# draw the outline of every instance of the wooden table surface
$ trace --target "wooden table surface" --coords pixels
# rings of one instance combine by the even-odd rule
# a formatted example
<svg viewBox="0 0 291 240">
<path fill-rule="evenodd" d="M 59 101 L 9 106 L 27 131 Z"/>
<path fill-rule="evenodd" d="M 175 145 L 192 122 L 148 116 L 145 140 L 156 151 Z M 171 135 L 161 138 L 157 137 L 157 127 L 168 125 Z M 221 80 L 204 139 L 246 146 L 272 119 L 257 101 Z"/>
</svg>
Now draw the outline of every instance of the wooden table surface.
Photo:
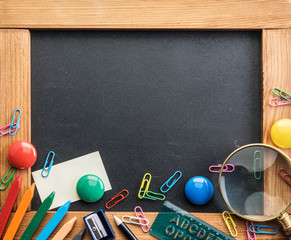
<svg viewBox="0 0 291 240">
<path fill-rule="evenodd" d="M 71 233 L 64 239 L 71 239 L 79 232 L 86 227 L 82 218 L 91 212 L 69 212 L 65 217 L 58 226 L 51 236 L 50 239 L 54 236 L 56 232 L 60 229 L 62 225 L 71 219 L 76 216 L 77 220 L 73 229 Z M 225 224 L 222 219 L 221 214 L 213 213 L 208 214 L 202 213 L 191 213 L 194 215 L 204 221 L 214 226 L 225 233 L 229 234 Z M 126 240 L 126 238 L 120 230 L 116 226 L 112 215 L 116 215 L 116 216 L 121 218 L 125 215 L 129 215 L 134 216 L 134 213 L 126 212 L 115 212 L 107 211 L 106 215 L 111 225 L 116 236 L 116 240 Z M 232 216 L 237 226 L 238 235 L 235 239 L 247 240 L 245 221 L 239 218 L 232 214 Z M 137 238 L 142 240 L 157 239 L 148 233 L 144 233 L 139 226 L 133 225 L 127 225 Z M 15 238 L 15 239 L 19 239 L 29 223 L 33 216 L 36 213 L 32 211 L 27 213 L 24 218 Z M 257 234 L 257 239 L 280 240 L 286 239 L 280 230 L 275 236 L 271 235 Z M 52 216 L 54 212 L 49 212 L 37 230 L 32 239 L 35 239 L 41 231 L 45 226 Z M 145 213 L 146 218 L 150 221 L 150 226 L 152 223 L 158 213 Z M 275 226 L 279 229 L 281 225 L 275 221 L 266 223 L 269 225 Z M 92 239 L 89 233 L 87 229 L 84 236 L 84 240 Z"/>
</svg>

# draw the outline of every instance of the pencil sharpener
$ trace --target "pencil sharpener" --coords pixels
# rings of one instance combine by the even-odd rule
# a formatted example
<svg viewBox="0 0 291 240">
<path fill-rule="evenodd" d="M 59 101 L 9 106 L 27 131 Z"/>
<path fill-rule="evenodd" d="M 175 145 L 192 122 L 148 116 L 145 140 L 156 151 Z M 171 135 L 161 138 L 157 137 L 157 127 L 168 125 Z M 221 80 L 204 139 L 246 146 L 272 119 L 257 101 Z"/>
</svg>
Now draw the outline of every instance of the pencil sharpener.
<svg viewBox="0 0 291 240">
<path fill-rule="evenodd" d="M 99 210 L 94 212 L 84 217 L 83 219 L 90 233 L 93 240 L 107 240 L 114 239 L 115 237 L 114 233 L 105 215 L 104 211 L 101 209 Z"/>
</svg>

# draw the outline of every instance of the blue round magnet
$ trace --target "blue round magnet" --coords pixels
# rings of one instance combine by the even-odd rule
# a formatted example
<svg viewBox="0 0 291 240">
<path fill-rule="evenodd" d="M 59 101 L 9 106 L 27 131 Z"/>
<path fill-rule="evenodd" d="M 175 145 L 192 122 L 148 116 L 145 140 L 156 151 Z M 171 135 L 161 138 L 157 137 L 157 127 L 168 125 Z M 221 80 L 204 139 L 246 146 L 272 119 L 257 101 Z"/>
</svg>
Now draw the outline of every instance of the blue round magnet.
<svg viewBox="0 0 291 240">
<path fill-rule="evenodd" d="M 206 178 L 201 176 L 195 176 L 188 180 L 188 181 L 185 186 L 185 194 L 187 199 L 192 203 L 197 205 L 201 205 L 205 204 L 210 201 L 213 196 L 213 186 L 211 182 Z"/>
</svg>

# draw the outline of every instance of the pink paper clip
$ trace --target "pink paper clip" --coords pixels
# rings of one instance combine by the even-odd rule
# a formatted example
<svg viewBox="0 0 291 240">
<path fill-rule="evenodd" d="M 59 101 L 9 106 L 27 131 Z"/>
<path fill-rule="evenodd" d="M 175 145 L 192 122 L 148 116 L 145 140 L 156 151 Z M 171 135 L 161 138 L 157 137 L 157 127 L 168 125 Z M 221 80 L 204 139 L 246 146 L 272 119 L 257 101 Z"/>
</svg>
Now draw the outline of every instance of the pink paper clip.
<svg viewBox="0 0 291 240">
<path fill-rule="evenodd" d="M 283 106 L 286 105 L 290 105 L 291 103 L 291 102 L 287 102 L 287 101 L 281 98 L 273 98 L 269 100 L 269 105 L 273 107 Z M 286 97 L 286 99 L 291 99 L 291 97 Z"/>
<path fill-rule="evenodd" d="M 291 174 L 287 172 L 287 170 L 283 168 L 280 168 L 278 171 L 279 176 L 290 186 L 291 186 L 291 182 L 290 182 L 291 178 Z M 288 180 L 289 178 L 290 180 Z"/>
<path fill-rule="evenodd" d="M 248 240 L 256 240 L 256 234 L 254 233 L 252 233 L 253 235 L 253 237 L 251 237 L 251 233 L 249 230 L 249 226 L 253 225 L 253 222 L 252 221 L 248 221 L 247 219 L 246 224 L 246 229 Z M 255 230 L 253 226 L 252 227 L 253 232 Z"/>
<path fill-rule="evenodd" d="M 140 206 L 136 206 L 134 209 L 135 214 L 137 218 L 141 218 L 145 220 L 147 220 L 141 207 Z M 147 233 L 148 232 L 150 228 L 149 229 L 149 225 L 141 225 L 141 227 L 143 231 L 143 232 Z M 142 220 L 139 220 L 139 223 L 142 223 Z"/>
<path fill-rule="evenodd" d="M 10 124 L 5 126 L 1 128 L 0 129 L 0 137 L 5 135 L 9 134 L 9 132 Z M 18 130 L 20 126 L 19 127 L 19 124 L 17 128 L 13 128 L 10 132 L 13 133 L 17 130 Z M 15 124 L 14 122 L 13 127 L 16 127 L 16 123 Z M 4 131 L 7 130 L 6 132 Z"/>
<path fill-rule="evenodd" d="M 222 164 L 217 164 L 219 165 L 213 165 L 209 167 L 209 171 L 213 173 L 219 173 L 221 168 Z M 235 169 L 234 165 L 232 164 L 225 164 L 223 170 L 223 172 L 233 172 Z"/>
</svg>

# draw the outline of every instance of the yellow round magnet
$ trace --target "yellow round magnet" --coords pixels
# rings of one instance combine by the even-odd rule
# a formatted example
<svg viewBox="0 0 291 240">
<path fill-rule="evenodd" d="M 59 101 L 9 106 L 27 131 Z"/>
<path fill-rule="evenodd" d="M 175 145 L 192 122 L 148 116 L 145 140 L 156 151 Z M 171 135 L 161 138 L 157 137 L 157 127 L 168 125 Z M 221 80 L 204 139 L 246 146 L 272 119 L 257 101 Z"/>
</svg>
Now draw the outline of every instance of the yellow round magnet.
<svg viewBox="0 0 291 240">
<path fill-rule="evenodd" d="M 291 148 L 291 119 L 282 119 L 277 121 L 273 124 L 273 125 L 271 129 L 271 138 L 274 144 L 282 148 Z"/>
</svg>

